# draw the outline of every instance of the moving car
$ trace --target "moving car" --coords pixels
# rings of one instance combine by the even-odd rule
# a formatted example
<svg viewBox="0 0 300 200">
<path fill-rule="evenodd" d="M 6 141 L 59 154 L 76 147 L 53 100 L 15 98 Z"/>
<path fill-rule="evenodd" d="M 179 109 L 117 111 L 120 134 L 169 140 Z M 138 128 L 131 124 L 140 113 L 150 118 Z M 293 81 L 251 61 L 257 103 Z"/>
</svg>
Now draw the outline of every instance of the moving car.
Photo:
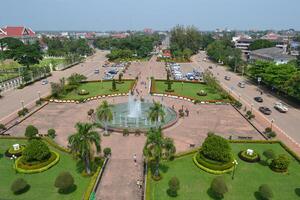
<svg viewBox="0 0 300 200">
<path fill-rule="evenodd" d="M 94 74 L 99 74 L 99 69 L 95 69 L 94 72 Z"/>
<path fill-rule="evenodd" d="M 288 110 L 287 106 L 286 106 L 280 102 L 276 102 L 274 106 L 274 108 L 280 112 L 284 113 L 288 112 Z"/>
<path fill-rule="evenodd" d="M 266 115 L 269 115 L 273 112 L 267 107 L 261 106 L 263 107 L 259 107 L 259 111 Z"/>
<path fill-rule="evenodd" d="M 262 101 L 263 103 L 263 98 L 258 96 L 259 97 L 254 97 L 254 100 L 261 103 Z"/>
<path fill-rule="evenodd" d="M 245 88 L 245 83 L 243 82 L 239 82 L 238 85 L 240 88 Z"/>
<path fill-rule="evenodd" d="M 225 76 L 224 79 L 229 81 L 231 78 L 230 76 Z"/>
<path fill-rule="evenodd" d="M 45 79 L 41 81 L 42 85 L 44 85 L 48 84 L 48 80 L 46 79 Z"/>
</svg>

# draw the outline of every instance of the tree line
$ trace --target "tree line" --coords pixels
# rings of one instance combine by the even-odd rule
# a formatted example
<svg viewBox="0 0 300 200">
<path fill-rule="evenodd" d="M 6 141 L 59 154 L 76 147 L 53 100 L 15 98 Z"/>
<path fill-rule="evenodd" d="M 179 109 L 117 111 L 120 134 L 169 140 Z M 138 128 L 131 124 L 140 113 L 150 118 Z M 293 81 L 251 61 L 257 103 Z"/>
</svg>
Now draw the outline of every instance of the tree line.
<svg viewBox="0 0 300 200">
<path fill-rule="evenodd" d="M 149 55 L 153 50 L 154 46 L 159 44 L 162 40 L 162 36 L 157 34 L 147 35 L 138 33 L 125 38 L 100 37 L 98 38 L 94 41 L 94 46 L 100 49 L 105 50 L 111 50 L 111 53 L 106 56 L 111 60 L 123 59 L 132 58 L 145 58 L 149 56 Z"/>
</svg>

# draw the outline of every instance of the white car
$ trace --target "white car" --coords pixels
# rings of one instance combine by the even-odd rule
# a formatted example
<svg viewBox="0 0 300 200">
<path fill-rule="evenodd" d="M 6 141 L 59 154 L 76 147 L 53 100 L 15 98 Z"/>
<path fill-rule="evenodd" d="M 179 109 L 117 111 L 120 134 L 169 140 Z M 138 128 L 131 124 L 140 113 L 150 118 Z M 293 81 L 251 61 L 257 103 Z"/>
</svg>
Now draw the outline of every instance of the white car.
<svg viewBox="0 0 300 200">
<path fill-rule="evenodd" d="M 245 88 L 245 83 L 243 82 L 239 82 L 238 85 L 240 88 Z"/>
<path fill-rule="evenodd" d="M 280 112 L 284 113 L 288 112 L 288 110 L 287 106 L 286 106 L 280 102 L 276 102 L 274 106 L 274 108 L 278 110 Z"/>
</svg>

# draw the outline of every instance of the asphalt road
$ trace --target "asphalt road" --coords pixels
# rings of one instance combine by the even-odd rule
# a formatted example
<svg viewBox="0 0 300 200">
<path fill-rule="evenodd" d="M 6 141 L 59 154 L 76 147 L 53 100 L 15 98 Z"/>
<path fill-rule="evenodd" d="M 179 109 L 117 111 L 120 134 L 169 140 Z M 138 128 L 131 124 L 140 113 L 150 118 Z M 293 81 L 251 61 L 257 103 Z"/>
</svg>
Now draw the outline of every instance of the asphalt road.
<svg viewBox="0 0 300 200">
<path fill-rule="evenodd" d="M 274 122 L 273 125 L 276 125 L 284 132 L 291 137 L 298 143 L 300 143 L 300 111 L 299 106 L 289 102 L 285 100 L 275 96 L 268 91 L 263 89 L 263 96 L 260 92 L 261 89 L 255 84 L 243 77 L 232 72 L 227 70 L 224 66 L 217 65 L 208 60 L 205 60 L 206 56 L 205 52 L 201 52 L 193 57 L 193 65 L 197 68 L 204 69 L 208 69 L 209 65 L 213 67 L 210 69 L 217 78 L 229 92 L 235 93 L 240 99 L 248 103 L 248 105 L 253 104 L 253 109 L 257 110 L 261 106 L 266 106 L 272 110 L 272 114 L 268 116 L 261 114 L 263 116 L 268 120 L 271 126 L 271 121 L 273 118 Z M 274 103 L 279 101 L 283 102 L 288 105 L 289 111 L 286 113 L 281 113 L 274 108 Z M 257 96 L 261 96 L 265 102 L 259 103 L 253 99 Z M 246 83 L 245 89 L 238 87 L 238 82 L 243 81 Z M 231 80 L 228 81 L 224 79 L 224 75 L 230 76 Z M 250 110 L 249 106 L 246 110 Z"/>
<path fill-rule="evenodd" d="M 36 103 L 34 102 L 39 99 L 39 92 L 41 97 L 49 96 L 51 90 L 50 83 L 51 82 L 57 82 L 63 77 L 67 78 L 69 76 L 73 73 L 79 73 L 84 75 L 88 77 L 88 80 L 98 80 L 102 77 L 105 70 L 102 66 L 106 60 L 107 60 L 105 56 L 108 53 L 104 51 L 96 51 L 96 53 L 88 58 L 82 63 L 72 67 L 63 71 L 56 71 L 52 72 L 52 76 L 48 77 L 47 79 L 49 82 L 47 85 L 42 85 L 40 80 L 33 84 L 22 89 L 17 89 L 13 90 L 3 93 L 4 97 L 0 99 L 0 106 L 1 104 L 0 113 L 0 123 L 5 121 L 15 115 L 16 115 L 16 112 L 22 108 L 22 101 L 24 102 L 24 106 L 28 107 Z M 100 73 L 96 74 L 94 73 L 95 69 L 100 69 Z"/>
</svg>

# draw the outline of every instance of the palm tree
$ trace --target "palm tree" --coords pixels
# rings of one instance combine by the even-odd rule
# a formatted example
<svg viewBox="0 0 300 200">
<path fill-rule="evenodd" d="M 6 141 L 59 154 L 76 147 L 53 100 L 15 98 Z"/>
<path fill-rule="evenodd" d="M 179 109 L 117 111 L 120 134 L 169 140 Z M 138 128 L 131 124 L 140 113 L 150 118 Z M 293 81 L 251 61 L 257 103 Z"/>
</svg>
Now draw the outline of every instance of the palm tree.
<svg viewBox="0 0 300 200">
<path fill-rule="evenodd" d="M 148 158 L 148 160 L 154 159 L 155 163 L 155 177 L 159 177 L 159 166 L 161 158 L 166 158 L 168 159 L 172 157 L 176 151 L 176 149 L 172 139 L 171 138 L 163 137 L 163 135 L 160 127 L 159 129 L 150 129 L 147 135 L 147 138 L 143 151 L 144 156 Z"/>
<path fill-rule="evenodd" d="M 96 131 L 93 130 L 93 125 L 88 123 L 82 123 L 78 122 L 75 126 L 76 130 L 76 133 L 70 136 L 69 135 L 68 141 L 72 152 L 79 154 L 79 155 L 84 162 L 85 163 L 86 173 L 89 174 L 91 173 L 90 165 L 90 161 L 92 145 L 94 145 L 98 154 L 101 150 L 101 146 L 100 145 L 101 139 L 99 135 Z"/>
<path fill-rule="evenodd" d="M 105 132 L 106 136 L 108 134 L 107 129 L 108 122 L 112 120 L 113 119 L 113 115 L 111 107 L 113 106 L 111 105 L 105 100 L 106 101 L 103 101 L 101 105 L 97 108 L 96 113 L 97 116 L 99 120 L 104 121 L 105 125 Z"/>
<path fill-rule="evenodd" d="M 151 122 L 155 122 L 156 126 L 157 129 L 158 127 L 158 123 L 159 121 L 164 122 L 164 119 L 165 113 L 163 105 L 161 103 L 157 102 L 154 101 L 153 103 L 153 107 L 152 105 L 149 110 L 148 117 L 151 121 Z"/>
</svg>

